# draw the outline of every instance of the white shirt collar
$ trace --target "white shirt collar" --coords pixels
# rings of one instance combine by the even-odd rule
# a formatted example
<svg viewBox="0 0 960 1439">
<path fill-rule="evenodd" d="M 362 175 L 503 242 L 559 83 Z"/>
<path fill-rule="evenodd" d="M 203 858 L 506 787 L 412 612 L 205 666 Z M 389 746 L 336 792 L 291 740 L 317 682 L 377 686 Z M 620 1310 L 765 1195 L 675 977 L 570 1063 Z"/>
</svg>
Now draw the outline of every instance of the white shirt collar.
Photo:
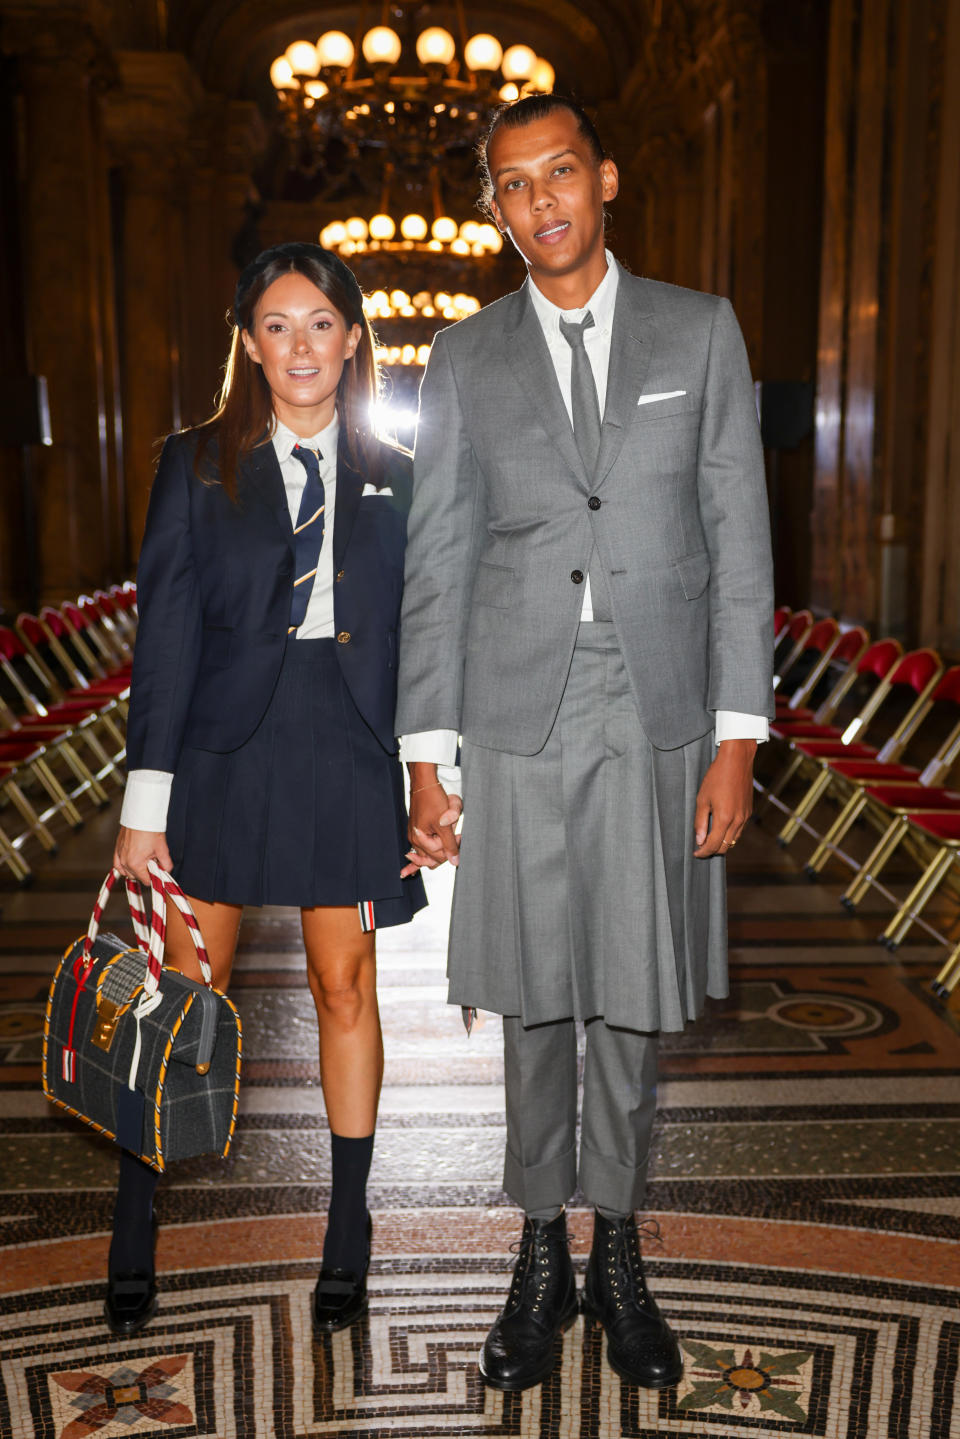
<svg viewBox="0 0 960 1439">
<path fill-rule="evenodd" d="M 281 464 L 289 459 L 294 448 L 301 443 L 312 449 L 319 450 L 325 461 L 331 460 L 335 457 L 339 425 L 338 417 L 335 413 L 331 423 L 315 436 L 301 439 L 275 416 L 272 443 L 278 460 Z"/>
<path fill-rule="evenodd" d="M 593 317 L 596 334 L 609 329 L 612 323 L 618 285 L 618 267 L 611 252 L 605 249 L 607 268 L 605 276 L 584 307 L 572 310 L 563 310 L 551 302 L 538 287 L 531 277 L 529 287 L 530 297 L 546 336 L 559 335 L 560 318 L 579 322 L 589 308 Z"/>
</svg>

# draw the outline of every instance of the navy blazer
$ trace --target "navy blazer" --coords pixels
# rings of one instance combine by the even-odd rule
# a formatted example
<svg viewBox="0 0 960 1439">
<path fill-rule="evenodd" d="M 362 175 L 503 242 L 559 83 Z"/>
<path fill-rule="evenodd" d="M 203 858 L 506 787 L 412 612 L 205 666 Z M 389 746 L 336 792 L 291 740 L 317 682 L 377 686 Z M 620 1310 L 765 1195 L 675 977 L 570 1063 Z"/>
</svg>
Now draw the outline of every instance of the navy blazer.
<svg viewBox="0 0 960 1439">
<path fill-rule="evenodd" d="M 169 436 L 164 446 L 150 499 L 137 579 L 140 620 L 134 659 L 127 741 L 128 767 L 174 771 L 183 745 L 218 752 L 233 751 L 249 739 L 265 713 L 275 687 L 287 639 L 293 582 L 294 540 L 282 476 L 273 446 L 268 440 L 243 458 L 238 468 L 236 502 L 216 483 L 206 483 L 193 472 L 198 435 L 190 432 Z M 402 594 L 406 523 L 412 488 L 412 462 L 406 454 L 377 440 L 371 445 L 370 474 L 359 474 L 339 451 L 333 531 L 336 655 L 355 705 L 386 752 L 395 753 L 397 631 Z M 361 496 L 367 480 L 393 494 Z"/>
</svg>

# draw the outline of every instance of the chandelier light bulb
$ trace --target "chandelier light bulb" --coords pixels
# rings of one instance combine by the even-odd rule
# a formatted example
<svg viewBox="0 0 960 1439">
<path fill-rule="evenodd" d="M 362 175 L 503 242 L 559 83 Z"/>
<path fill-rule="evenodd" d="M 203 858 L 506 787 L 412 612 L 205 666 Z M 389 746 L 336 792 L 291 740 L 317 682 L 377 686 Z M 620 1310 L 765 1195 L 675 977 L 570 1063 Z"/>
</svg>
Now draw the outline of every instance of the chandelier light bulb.
<svg viewBox="0 0 960 1439">
<path fill-rule="evenodd" d="M 288 61 L 294 75 L 316 76 L 319 72 L 320 62 L 316 47 L 309 42 L 300 40 L 293 43 L 286 50 L 285 57 Z"/>
<path fill-rule="evenodd" d="M 470 253 L 470 243 L 459 237 L 452 241 L 450 247 L 452 253 L 460 255 L 466 255 Z"/>
<path fill-rule="evenodd" d="M 409 304 L 410 298 L 408 294 L 401 289 L 396 289 L 390 292 L 389 298 L 390 304 L 396 309 L 400 309 Z"/>
<path fill-rule="evenodd" d="M 429 360 L 430 352 L 430 344 L 421 344 L 416 351 L 416 363 L 421 366 L 425 366 Z"/>
<path fill-rule="evenodd" d="M 270 68 L 270 81 L 276 90 L 295 90 L 299 88 L 299 82 L 294 78 L 292 67 L 286 55 L 275 58 Z"/>
<path fill-rule="evenodd" d="M 545 93 L 552 93 L 555 81 L 555 69 L 544 57 L 538 57 L 530 77 L 530 83 L 536 92 Z"/>
<path fill-rule="evenodd" d="M 519 88 L 514 82 L 508 82 L 501 87 L 498 93 L 501 100 L 507 103 L 512 103 L 519 99 Z"/>
<path fill-rule="evenodd" d="M 324 33 L 318 40 L 316 48 L 321 68 L 349 68 L 354 58 L 354 46 L 348 35 L 341 31 L 332 30 Z"/>
<path fill-rule="evenodd" d="M 321 99 L 329 93 L 329 88 L 323 81 L 316 79 L 311 79 L 306 81 L 303 87 L 306 95 L 314 100 Z"/>
<path fill-rule="evenodd" d="M 326 248 L 337 247 L 343 243 L 348 239 L 346 227 L 343 222 L 336 221 L 328 225 L 325 232 L 327 237 L 326 244 Z"/>
<path fill-rule="evenodd" d="M 428 228 L 426 220 L 421 214 L 407 214 L 401 221 L 401 234 L 404 239 L 412 241 L 421 241 L 426 238 Z"/>
<path fill-rule="evenodd" d="M 456 221 L 448 216 L 441 216 L 434 221 L 431 229 L 431 233 L 434 240 L 447 243 L 456 238 L 458 231 Z"/>
<path fill-rule="evenodd" d="M 441 26 L 432 26 L 422 31 L 417 39 L 416 46 L 417 59 L 425 66 L 434 64 L 444 66 L 450 63 L 455 53 L 455 42 L 453 36 Z"/>
<path fill-rule="evenodd" d="M 369 223 L 369 234 L 371 239 L 382 241 L 392 240 L 396 231 L 395 223 L 389 215 L 381 213 L 373 216 Z"/>
<path fill-rule="evenodd" d="M 460 226 L 459 233 L 460 237 L 469 244 L 477 243 L 479 237 L 480 227 L 479 223 L 473 220 L 467 220 Z"/>
<path fill-rule="evenodd" d="M 516 81 L 527 80 L 531 75 L 537 62 L 537 57 L 534 51 L 528 46 L 521 44 L 517 44 L 508 48 L 502 57 L 501 70 L 505 80 L 510 81 Z"/>
<path fill-rule="evenodd" d="M 396 65 L 401 53 L 401 39 L 390 26 L 379 25 L 366 32 L 362 41 L 362 52 L 365 59 L 371 66 L 379 64 Z"/>
<path fill-rule="evenodd" d="M 361 241 L 366 240 L 368 233 L 368 227 L 367 223 L 362 217 L 349 217 L 345 224 L 346 234 L 348 238 L 354 241 Z"/>
<path fill-rule="evenodd" d="M 469 38 L 464 50 L 464 59 L 468 68 L 473 71 L 493 72 L 499 68 L 503 57 L 503 51 L 500 42 L 491 34 L 481 33 Z"/>
</svg>

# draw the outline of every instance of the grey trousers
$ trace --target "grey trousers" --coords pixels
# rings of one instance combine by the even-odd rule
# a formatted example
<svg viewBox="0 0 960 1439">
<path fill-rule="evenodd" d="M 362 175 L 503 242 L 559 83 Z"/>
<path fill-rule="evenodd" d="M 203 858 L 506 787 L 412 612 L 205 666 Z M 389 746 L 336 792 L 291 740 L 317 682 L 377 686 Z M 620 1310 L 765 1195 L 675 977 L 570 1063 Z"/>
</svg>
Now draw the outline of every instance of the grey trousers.
<svg viewBox="0 0 960 1439">
<path fill-rule="evenodd" d="M 601 1017 L 587 1021 L 580 1152 L 578 1166 L 576 1139 L 577 1097 L 577 1038 L 573 1018 L 524 1028 L 519 1016 L 503 1016 L 507 1138 L 503 1188 L 528 1213 L 565 1204 L 578 1184 L 590 1204 L 622 1214 L 642 1206 L 656 1102 L 658 1035 L 611 1027 Z"/>
</svg>

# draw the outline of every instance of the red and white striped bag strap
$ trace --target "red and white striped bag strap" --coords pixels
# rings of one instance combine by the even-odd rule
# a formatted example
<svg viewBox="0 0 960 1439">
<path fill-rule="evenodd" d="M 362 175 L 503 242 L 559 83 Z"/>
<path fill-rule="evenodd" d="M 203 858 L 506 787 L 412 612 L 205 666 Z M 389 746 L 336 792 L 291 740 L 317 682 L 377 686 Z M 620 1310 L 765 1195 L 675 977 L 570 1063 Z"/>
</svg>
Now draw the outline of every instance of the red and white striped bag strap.
<svg viewBox="0 0 960 1439">
<path fill-rule="evenodd" d="M 212 972 L 198 923 L 187 898 L 171 874 L 164 871 L 153 859 L 148 864 L 153 892 L 150 940 L 148 956 L 148 971 L 144 986 L 147 993 L 154 993 L 158 987 L 162 970 L 166 933 L 166 901 L 167 895 L 182 914 L 195 948 L 203 979 L 208 988 L 212 988 Z"/>
<path fill-rule="evenodd" d="M 103 882 L 91 916 L 83 946 L 83 965 L 88 968 L 92 960 L 92 947 L 97 937 L 103 914 L 111 893 L 117 881 L 123 877 L 120 870 L 112 868 Z M 149 945 L 150 931 L 139 887 L 136 881 L 126 877 L 125 883 L 132 922 L 139 947 L 146 952 Z"/>
</svg>

